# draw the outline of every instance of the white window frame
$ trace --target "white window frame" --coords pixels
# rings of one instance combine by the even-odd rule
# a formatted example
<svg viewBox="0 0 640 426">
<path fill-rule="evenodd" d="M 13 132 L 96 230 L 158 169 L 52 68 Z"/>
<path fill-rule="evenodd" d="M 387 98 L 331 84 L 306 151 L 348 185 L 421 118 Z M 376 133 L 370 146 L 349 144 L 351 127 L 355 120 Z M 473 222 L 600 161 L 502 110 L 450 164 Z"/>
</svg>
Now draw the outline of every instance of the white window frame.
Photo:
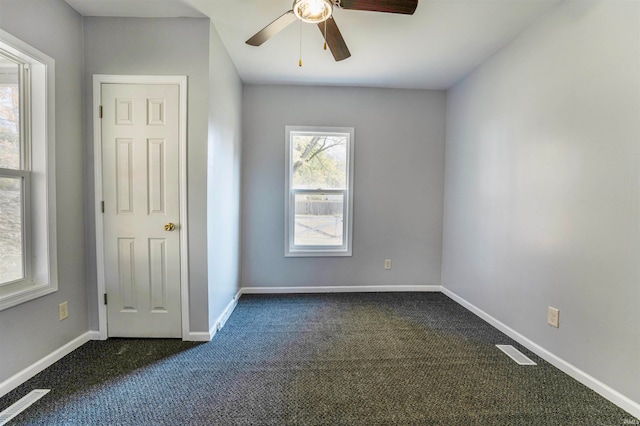
<svg viewBox="0 0 640 426">
<path fill-rule="evenodd" d="M 23 217 L 24 279 L 0 285 L 0 311 L 54 292 L 58 289 L 56 229 L 55 160 L 55 62 L 52 58 L 4 31 L 0 30 L 0 49 L 5 54 L 21 64 L 21 110 L 24 121 L 21 138 L 23 152 L 21 170 L 0 169 L 0 175 L 8 177 L 22 177 L 23 193 L 22 213 Z"/>
<path fill-rule="evenodd" d="M 353 214 L 354 139 L 354 128 L 350 127 L 289 126 L 285 126 L 286 139 L 285 160 L 286 167 L 285 184 L 285 257 L 319 257 L 352 256 Z M 298 189 L 292 188 L 293 176 L 292 160 L 293 136 L 302 134 L 338 135 L 347 137 L 347 183 L 345 188 L 337 189 Z M 339 194 L 344 194 L 343 213 L 343 246 L 331 246 L 295 245 L 295 194 L 316 194 L 320 195 Z"/>
</svg>

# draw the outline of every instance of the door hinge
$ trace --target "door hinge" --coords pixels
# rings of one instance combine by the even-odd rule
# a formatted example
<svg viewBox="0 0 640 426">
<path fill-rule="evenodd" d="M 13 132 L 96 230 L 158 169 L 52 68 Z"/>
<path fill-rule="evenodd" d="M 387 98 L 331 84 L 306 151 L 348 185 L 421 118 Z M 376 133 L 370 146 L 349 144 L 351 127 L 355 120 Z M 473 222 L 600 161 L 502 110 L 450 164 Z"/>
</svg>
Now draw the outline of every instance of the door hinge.
<svg viewBox="0 0 640 426">
<path fill-rule="evenodd" d="M 103 200 L 101 203 L 101 210 L 103 214 L 105 211 L 105 204 Z"/>
<path fill-rule="evenodd" d="M 99 118 L 103 118 L 103 108 L 100 104 L 99 109 Z"/>
<path fill-rule="evenodd" d="M 107 293 L 104 293 L 104 305 L 107 305 Z"/>
</svg>

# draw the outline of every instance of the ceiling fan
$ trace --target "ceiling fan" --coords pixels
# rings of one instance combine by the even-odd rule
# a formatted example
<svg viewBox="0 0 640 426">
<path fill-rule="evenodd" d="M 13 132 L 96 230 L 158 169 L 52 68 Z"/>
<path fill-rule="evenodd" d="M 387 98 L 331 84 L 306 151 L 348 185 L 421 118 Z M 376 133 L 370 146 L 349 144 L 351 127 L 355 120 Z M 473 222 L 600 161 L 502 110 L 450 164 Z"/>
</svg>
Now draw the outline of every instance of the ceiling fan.
<svg viewBox="0 0 640 426">
<path fill-rule="evenodd" d="M 351 55 L 332 15 L 335 7 L 340 9 L 405 14 L 412 15 L 417 8 L 418 0 L 294 0 L 292 9 L 286 12 L 246 41 L 248 45 L 259 46 L 297 20 L 316 24 L 322 33 L 326 43 L 331 51 L 336 61 L 341 61 L 351 56 Z"/>
</svg>

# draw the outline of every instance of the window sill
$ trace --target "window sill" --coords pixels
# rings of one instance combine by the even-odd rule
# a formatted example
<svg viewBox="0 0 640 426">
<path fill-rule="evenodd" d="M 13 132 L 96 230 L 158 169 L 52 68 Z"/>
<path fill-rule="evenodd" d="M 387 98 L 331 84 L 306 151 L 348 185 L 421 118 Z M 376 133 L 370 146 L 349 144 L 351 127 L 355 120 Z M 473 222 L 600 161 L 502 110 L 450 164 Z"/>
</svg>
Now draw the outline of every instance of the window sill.
<svg viewBox="0 0 640 426">
<path fill-rule="evenodd" d="M 337 250 L 333 251 L 325 250 L 295 250 L 291 251 L 285 251 L 285 257 L 348 257 L 352 256 L 351 250 L 343 250 L 339 251 Z"/>
<path fill-rule="evenodd" d="M 0 288 L 0 311 L 7 309 L 12 307 L 35 299 L 57 291 L 57 287 L 50 284 L 39 284 L 31 282 L 22 282 L 1 287 Z"/>
</svg>

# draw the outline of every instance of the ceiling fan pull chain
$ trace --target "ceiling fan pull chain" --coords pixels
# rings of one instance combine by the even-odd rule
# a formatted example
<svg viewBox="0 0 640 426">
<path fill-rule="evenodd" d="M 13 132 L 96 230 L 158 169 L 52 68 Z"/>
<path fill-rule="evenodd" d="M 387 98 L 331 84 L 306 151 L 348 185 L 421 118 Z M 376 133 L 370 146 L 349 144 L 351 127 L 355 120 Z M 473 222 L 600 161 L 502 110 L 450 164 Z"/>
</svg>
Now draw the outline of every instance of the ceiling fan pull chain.
<svg viewBox="0 0 640 426">
<path fill-rule="evenodd" d="M 302 67 L 302 22 L 300 19 L 299 23 L 300 23 L 299 27 L 300 31 L 300 36 L 299 53 L 299 67 Z"/>
<path fill-rule="evenodd" d="M 326 43 L 327 35 L 327 20 L 325 20 L 324 23 L 324 46 L 323 50 L 327 51 L 327 41 Z"/>
</svg>

